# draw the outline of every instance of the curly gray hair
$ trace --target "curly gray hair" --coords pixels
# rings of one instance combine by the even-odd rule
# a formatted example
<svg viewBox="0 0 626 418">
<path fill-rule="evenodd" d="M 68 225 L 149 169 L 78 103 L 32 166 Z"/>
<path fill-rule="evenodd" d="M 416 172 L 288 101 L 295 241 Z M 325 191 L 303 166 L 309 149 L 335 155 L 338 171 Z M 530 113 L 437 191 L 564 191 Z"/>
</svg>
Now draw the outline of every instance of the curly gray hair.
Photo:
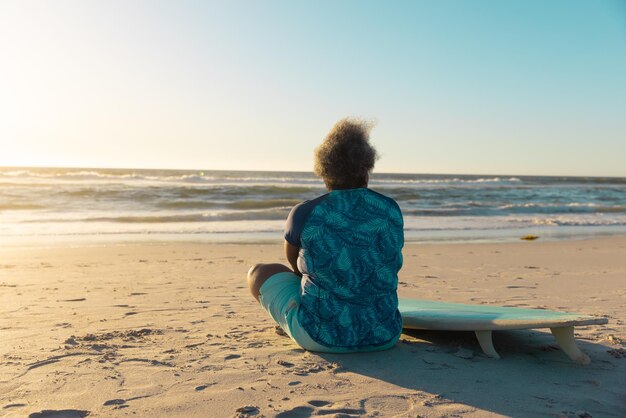
<svg viewBox="0 0 626 418">
<path fill-rule="evenodd" d="M 375 148 L 369 143 L 369 133 L 372 127 L 371 123 L 356 119 L 345 118 L 337 122 L 320 145 L 316 148 L 314 156 L 314 173 L 322 178 L 329 189 L 345 189 L 363 187 L 367 185 L 369 174 L 373 168 L 378 155 Z"/>
</svg>

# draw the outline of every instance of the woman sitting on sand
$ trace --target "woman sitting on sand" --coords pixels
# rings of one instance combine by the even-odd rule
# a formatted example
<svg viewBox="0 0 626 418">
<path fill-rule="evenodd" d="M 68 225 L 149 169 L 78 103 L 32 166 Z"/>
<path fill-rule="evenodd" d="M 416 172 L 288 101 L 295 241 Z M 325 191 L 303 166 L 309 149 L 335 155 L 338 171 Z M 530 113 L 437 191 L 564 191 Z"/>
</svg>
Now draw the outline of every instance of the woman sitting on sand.
<svg viewBox="0 0 626 418">
<path fill-rule="evenodd" d="M 399 338 L 402 327 L 397 295 L 398 272 L 403 264 L 401 251 L 404 242 L 402 213 L 394 200 L 367 188 L 370 173 L 377 157 L 375 149 L 369 142 L 369 125 L 345 118 L 336 124 L 315 152 L 314 173 L 322 178 L 329 192 L 319 197 L 296 205 L 289 214 L 285 230 L 285 252 L 292 269 L 282 264 L 257 264 L 248 271 L 248 284 L 253 295 L 280 326 L 296 343 L 306 350 L 332 353 L 383 350 L 392 347 Z"/>
</svg>

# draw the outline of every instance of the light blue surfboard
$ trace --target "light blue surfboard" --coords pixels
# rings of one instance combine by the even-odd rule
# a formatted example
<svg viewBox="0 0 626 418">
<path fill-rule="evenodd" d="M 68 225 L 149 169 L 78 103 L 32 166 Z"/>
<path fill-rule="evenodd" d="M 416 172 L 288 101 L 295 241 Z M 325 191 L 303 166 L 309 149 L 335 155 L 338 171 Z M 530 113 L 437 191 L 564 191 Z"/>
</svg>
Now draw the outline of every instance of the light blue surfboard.
<svg viewBox="0 0 626 418">
<path fill-rule="evenodd" d="M 453 303 L 401 298 L 399 302 L 399 310 L 402 316 L 403 328 L 414 329 L 460 331 L 474 331 L 482 349 L 487 356 L 495 358 L 500 358 L 493 345 L 492 338 L 492 332 L 501 330 L 549 328 L 563 351 L 574 361 L 581 364 L 589 364 L 591 359 L 575 345 L 574 334 L 574 326 L 607 324 L 608 319 L 579 314 L 538 309 L 534 309 Z"/>
</svg>

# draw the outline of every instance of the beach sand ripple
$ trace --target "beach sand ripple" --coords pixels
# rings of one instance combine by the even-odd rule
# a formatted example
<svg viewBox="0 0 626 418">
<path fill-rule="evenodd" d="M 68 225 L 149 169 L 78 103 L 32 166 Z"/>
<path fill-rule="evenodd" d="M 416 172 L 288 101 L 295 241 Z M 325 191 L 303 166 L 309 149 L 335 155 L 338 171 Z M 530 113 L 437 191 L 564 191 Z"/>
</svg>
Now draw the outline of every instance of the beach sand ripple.
<svg viewBox="0 0 626 418">
<path fill-rule="evenodd" d="M 477 417 L 514 416 L 617 417 L 626 415 L 626 292 L 622 283 L 626 273 L 626 237 L 615 237 L 592 240 L 487 244 L 407 245 L 404 254 L 405 264 L 400 274 L 399 296 L 445 301 L 554 309 L 606 316 L 609 324 L 576 328 L 579 345 L 593 360 L 589 367 L 578 366 L 562 353 L 547 330 L 499 332 L 494 334 L 494 344 L 503 358 L 494 361 L 483 354 L 472 333 L 408 331 L 392 351 L 346 355 L 309 353 L 294 345 L 252 299 L 245 285 L 246 267 L 256 262 L 284 260 L 281 245 L 230 245 L 178 243 L 0 249 L 0 415 L 11 417 L 162 416 L 262 417 L 357 416 L 431 417 L 448 416 Z"/>
</svg>

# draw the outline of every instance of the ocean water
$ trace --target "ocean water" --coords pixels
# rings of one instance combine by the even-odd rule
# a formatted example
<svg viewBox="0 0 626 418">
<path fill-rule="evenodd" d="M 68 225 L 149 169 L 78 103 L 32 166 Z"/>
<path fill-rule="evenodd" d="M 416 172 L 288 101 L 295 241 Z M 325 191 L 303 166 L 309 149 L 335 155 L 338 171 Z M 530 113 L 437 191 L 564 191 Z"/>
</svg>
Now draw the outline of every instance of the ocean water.
<svg viewBox="0 0 626 418">
<path fill-rule="evenodd" d="M 313 198 L 326 192 L 322 182 L 311 173 L 279 172 L 89 169 L 41 168 L 0 168 L 0 242 L 28 241 L 33 242 L 74 240 L 167 239 L 236 242 L 280 241 L 285 220 L 292 206 L 304 200 Z M 626 178 L 517 176 L 394 174 L 373 173 L 370 188 L 396 199 L 404 213 L 406 241 L 491 241 L 519 239 L 521 235 L 534 234 L 546 239 L 593 236 L 626 233 Z"/>
</svg>

